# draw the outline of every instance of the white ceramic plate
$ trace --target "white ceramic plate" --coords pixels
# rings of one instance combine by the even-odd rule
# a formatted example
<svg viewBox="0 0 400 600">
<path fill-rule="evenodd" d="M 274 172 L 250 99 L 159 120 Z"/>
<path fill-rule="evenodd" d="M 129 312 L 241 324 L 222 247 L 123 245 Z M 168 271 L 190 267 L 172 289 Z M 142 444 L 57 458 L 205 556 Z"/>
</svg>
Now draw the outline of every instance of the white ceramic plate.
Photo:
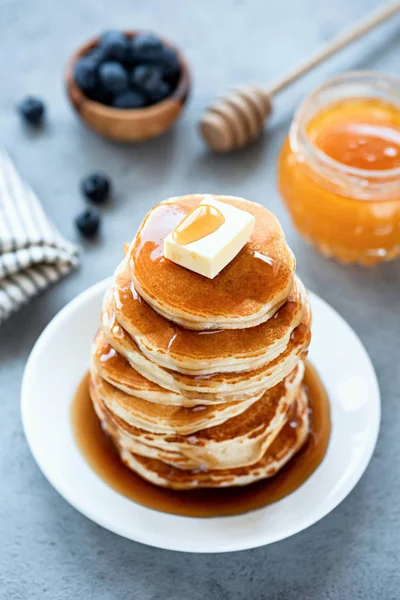
<svg viewBox="0 0 400 600">
<path fill-rule="evenodd" d="M 313 313 L 313 338 L 310 356 L 325 384 L 331 401 L 332 433 L 327 455 L 312 476 L 295 492 L 277 503 L 244 515 L 204 519 L 175 516 L 147 509 L 118 494 L 100 479 L 86 463 L 75 442 L 70 421 L 71 402 L 77 386 L 88 367 L 90 346 L 99 321 L 102 298 L 109 279 L 92 287 L 73 300 L 51 321 L 38 340 L 27 363 L 22 386 L 22 416 L 26 436 L 35 460 L 46 477 L 59 493 L 79 511 L 100 525 L 120 535 L 155 547 L 190 552 L 227 552 L 257 547 L 286 538 L 310 526 L 329 513 L 348 495 L 362 475 L 372 455 L 378 434 L 380 418 L 380 394 L 374 370 L 366 351 L 349 325 L 328 305 L 316 295 L 310 294 Z"/>
</svg>

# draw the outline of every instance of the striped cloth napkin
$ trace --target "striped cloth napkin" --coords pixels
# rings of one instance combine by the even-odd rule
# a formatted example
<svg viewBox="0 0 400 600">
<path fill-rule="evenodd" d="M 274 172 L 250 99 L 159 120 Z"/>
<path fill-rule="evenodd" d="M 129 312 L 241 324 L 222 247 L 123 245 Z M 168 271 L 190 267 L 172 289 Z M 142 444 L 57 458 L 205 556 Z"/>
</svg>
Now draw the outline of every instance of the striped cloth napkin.
<svg viewBox="0 0 400 600">
<path fill-rule="evenodd" d="M 22 180 L 7 153 L 0 150 L 0 324 L 11 314 L 43 290 L 69 273 L 78 263 L 77 248 L 62 237 L 54 225 L 47 217 L 36 195 L 26 182 Z"/>
</svg>

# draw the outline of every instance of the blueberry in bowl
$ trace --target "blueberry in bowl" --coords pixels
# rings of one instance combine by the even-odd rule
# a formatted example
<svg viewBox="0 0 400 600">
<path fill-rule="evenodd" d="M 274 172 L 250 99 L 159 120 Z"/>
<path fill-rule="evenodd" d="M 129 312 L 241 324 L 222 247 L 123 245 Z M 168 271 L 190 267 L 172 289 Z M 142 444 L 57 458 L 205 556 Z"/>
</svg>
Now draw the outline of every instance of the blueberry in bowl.
<svg viewBox="0 0 400 600">
<path fill-rule="evenodd" d="M 184 107 L 190 88 L 190 74 L 185 60 L 181 52 L 172 44 L 154 33 L 138 31 L 107 31 L 97 38 L 87 43 L 73 55 L 68 65 L 66 75 L 66 86 L 69 99 L 80 117 L 87 125 L 105 137 L 124 142 L 145 140 L 162 134 L 170 128 Z"/>
</svg>

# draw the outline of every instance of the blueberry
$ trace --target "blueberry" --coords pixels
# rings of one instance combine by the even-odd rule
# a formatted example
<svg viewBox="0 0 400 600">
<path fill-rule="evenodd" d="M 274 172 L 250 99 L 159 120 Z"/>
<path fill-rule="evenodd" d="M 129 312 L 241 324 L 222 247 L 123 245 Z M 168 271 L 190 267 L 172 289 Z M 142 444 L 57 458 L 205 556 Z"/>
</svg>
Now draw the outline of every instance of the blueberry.
<svg viewBox="0 0 400 600">
<path fill-rule="evenodd" d="M 132 75 L 132 83 L 147 94 L 150 94 L 157 89 L 161 81 L 162 75 L 162 71 L 158 66 L 146 65 L 139 65 L 133 70 Z"/>
<path fill-rule="evenodd" d="M 104 173 L 98 172 L 97 173 L 93 173 L 84 178 L 81 184 L 81 189 L 84 195 L 93 202 L 100 204 L 105 202 L 110 194 L 111 184 L 109 178 Z"/>
<path fill-rule="evenodd" d="M 81 234 L 85 237 L 91 237 L 95 235 L 98 231 L 100 226 L 100 215 L 97 209 L 93 207 L 87 208 L 81 213 L 76 217 L 75 222 L 77 228 Z"/>
<path fill-rule="evenodd" d="M 159 66 L 147 65 L 139 65 L 134 70 L 132 74 L 132 84 L 144 93 L 151 104 L 161 101 L 171 94 L 171 86 L 166 82 L 162 80 L 162 70 Z"/>
<path fill-rule="evenodd" d="M 74 70 L 74 77 L 75 81 L 78 86 L 82 91 L 87 92 L 93 90 L 96 84 L 96 73 L 97 65 L 95 61 L 90 57 L 82 57 L 75 63 Z"/>
<path fill-rule="evenodd" d="M 159 102 L 164 99 L 171 95 L 171 87 L 168 83 L 164 81 L 160 81 L 158 85 L 149 95 L 149 99 L 152 104 L 155 103 Z"/>
<path fill-rule="evenodd" d="M 105 89 L 100 82 L 97 82 L 94 88 L 90 91 L 85 93 L 89 98 L 94 101 L 106 105 L 111 105 L 112 103 L 113 97 L 112 93 Z"/>
<path fill-rule="evenodd" d="M 162 69 L 163 74 L 163 78 L 167 80 L 172 83 L 176 83 L 180 75 L 181 71 L 181 67 L 177 53 L 173 49 L 164 47 L 158 59 L 158 63 Z"/>
<path fill-rule="evenodd" d="M 147 105 L 147 101 L 145 96 L 139 91 L 132 91 L 134 90 L 120 93 L 114 97 L 112 105 L 117 108 L 124 109 L 134 109 L 143 107 Z"/>
<path fill-rule="evenodd" d="M 41 124 L 43 120 L 45 113 L 45 106 L 44 102 L 40 99 L 32 96 L 28 96 L 20 103 L 18 108 L 21 115 L 25 121 L 31 125 L 37 126 Z"/>
<path fill-rule="evenodd" d="M 128 76 L 127 72 L 121 64 L 114 61 L 110 61 L 102 64 L 99 69 L 99 78 L 105 89 L 112 93 L 122 92 L 128 88 Z"/>
<path fill-rule="evenodd" d="M 138 59 L 155 58 L 159 55 L 163 48 L 162 41 L 156 36 L 152 34 L 137 34 L 133 39 L 132 45 L 135 53 Z"/>
<path fill-rule="evenodd" d="M 99 43 L 99 47 L 104 51 L 106 58 L 119 61 L 123 59 L 125 55 L 127 44 L 127 39 L 122 32 L 113 30 L 104 33 L 101 37 Z"/>
<path fill-rule="evenodd" d="M 124 57 L 122 62 L 128 67 L 132 67 L 137 61 L 137 57 L 133 44 L 133 40 L 131 39 L 127 39 L 126 41 L 126 45 Z"/>
<path fill-rule="evenodd" d="M 97 46 L 94 48 L 85 55 L 85 57 L 91 59 L 95 64 L 96 68 L 98 68 L 102 62 L 103 62 L 108 59 L 107 58 L 106 52 L 99 46 Z"/>
</svg>

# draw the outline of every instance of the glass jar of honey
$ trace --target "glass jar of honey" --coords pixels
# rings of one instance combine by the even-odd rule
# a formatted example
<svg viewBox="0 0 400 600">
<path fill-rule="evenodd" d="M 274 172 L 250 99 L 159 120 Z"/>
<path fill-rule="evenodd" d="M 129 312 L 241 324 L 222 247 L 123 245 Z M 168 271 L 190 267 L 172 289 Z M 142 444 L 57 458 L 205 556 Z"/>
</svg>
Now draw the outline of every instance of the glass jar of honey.
<svg viewBox="0 0 400 600">
<path fill-rule="evenodd" d="M 279 159 L 278 174 L 279 189 L 296 227 L 302 236 L 326 255 L 347 263 L 354 262 L 369 265 L 400 256 L 400 78 L 373 72 L 350 72 L 331 79 L 306 98 L 296 113 Z"/>
</svg>

